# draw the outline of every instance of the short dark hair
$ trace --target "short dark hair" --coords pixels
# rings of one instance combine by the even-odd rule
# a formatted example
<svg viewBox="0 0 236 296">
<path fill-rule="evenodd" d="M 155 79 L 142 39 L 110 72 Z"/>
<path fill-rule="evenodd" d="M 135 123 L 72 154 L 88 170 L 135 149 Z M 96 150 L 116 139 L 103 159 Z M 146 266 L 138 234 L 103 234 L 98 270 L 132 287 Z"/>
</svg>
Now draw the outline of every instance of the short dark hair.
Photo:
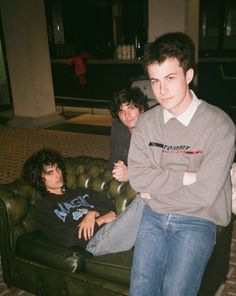
<svg viewBox="0 0 236 296">
<path fill-rule="evenodd" d="M 60 153 L 54 150 L 46 148 L 44 148 L 32 154 L 28 160 L 25 163 L 22 170 L 22 175 L 23 179 L 37 190 L 43 192 L 47 191 L 44 180 L 42 176 L 44 172 L 45 165 L 55 165 L 55 164 L 61 169 L 64 182 L 65 182 L 66 173 L 65 166 L 63 158 Z"/>
<path fill-rule="evenodd" d="M 176 32 L 172 33 L 168 33 L 161 36 L 147 46 L 143 60 L 144 66 L 146 70 L 149 65 L 157 63 L 161 64 L 168 58 L 176 58 L 179 62 L 185 73 L 191 68 L 195 68 L 194 53 L 194 44 L 188 35 L 180 32 Z"/>
<path fill-rule="evenodd" d="M 121 89 L 123 90 L 114 93 L 111 104 L 110 108 L 111 114 L 113 118 L 119 118 L 119 112 L 122 104 L 129 103 L 127 104 L 132 104 L 137 108 L 138 108 L 140 112 L 146 111 L 148 108 L 147 102 L 147 98 L 141 90 L 137 87 L 132 87 L 134 88 L 125 89 Z"/>
</svg>

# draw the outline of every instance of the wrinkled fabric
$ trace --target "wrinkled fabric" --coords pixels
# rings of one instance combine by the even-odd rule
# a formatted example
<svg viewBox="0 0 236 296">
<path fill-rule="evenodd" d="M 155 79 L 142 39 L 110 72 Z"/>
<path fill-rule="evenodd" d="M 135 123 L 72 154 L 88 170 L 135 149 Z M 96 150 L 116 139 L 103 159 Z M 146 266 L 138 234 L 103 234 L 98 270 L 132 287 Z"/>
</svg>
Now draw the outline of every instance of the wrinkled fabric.
<svg viewBox="0 0 236 296">
<path fill-rule="evenodd" d="M 126 251 L 130 249 L 134 246 L 136 239 L 145 203 L 138 193 L 138 195 L 134 200 L 114 221 L 103 226 L 89 242 L 86 248 L 86 250 L 90 252 L 95 256 L 103 255 L 111 253 Z"/>
</svg>

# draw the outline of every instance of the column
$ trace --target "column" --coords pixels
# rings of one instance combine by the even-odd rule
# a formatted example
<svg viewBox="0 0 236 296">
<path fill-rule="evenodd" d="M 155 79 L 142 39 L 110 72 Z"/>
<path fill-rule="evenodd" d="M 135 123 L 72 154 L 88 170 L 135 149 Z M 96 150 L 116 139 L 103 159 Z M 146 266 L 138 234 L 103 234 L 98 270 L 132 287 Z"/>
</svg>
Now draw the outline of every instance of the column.
<svg viewBox="0 0 236 296">
<path fill-rule="evenodd" d="M 185 0 L 149 0 L 149 20 L 148 41 L 153 42 L 156 38 L 166 33 L 173 32 L 185 32 Z"/>
<path fill-rule="evenodd" d="M 1 12 L 3 31 L 5 43 L 10 80 L 14 111 L 14 118 L 8 122 L 8 126 L 34 129 L 48 127 L 63 122 L 65 118 L 56 113 L 53 89 L 49 51 L 47 35 L 47 30 L 45 14 L 44 1 L 40 0 L 29 1 L 27 0 L 0 0 L 1 6 Z"/>
</svg>

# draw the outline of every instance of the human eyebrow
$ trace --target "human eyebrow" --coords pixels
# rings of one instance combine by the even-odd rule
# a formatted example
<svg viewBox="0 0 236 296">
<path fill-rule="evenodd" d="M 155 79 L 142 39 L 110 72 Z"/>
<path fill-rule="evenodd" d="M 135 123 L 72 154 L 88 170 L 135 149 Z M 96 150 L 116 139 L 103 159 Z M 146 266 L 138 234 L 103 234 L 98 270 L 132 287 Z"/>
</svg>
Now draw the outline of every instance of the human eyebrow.
<svg viewBox="0 0 236 296">
<path fill-rule="evenodd" d="M 59 166 L 56 164 L 52 165 L 50 165 L 50 166 L 45 168 L 43 171 L 44 174 L 46 175 L 50 175 L 53 171 L 55 168 L 57 170 Z"/>
<path fill-rule="evenodd" d="M 54 170 L 50 170 L 42 172 L 46 175 L 50 175 L 53 171 Z"/>
<path fill-rule="evenodd" d="M 165 76 L 165 78 L 167 78 L 171 77 L 176 76 L 176 73 L 171 73 Z"/>
</svg>

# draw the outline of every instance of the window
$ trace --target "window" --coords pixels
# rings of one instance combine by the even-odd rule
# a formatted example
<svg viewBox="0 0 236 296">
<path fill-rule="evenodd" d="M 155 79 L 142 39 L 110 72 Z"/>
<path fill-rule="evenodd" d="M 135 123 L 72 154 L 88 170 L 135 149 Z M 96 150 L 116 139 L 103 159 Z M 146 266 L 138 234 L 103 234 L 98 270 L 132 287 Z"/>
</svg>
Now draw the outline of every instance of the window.
<svg viewBox="0 0 236 296">
<path fill-rule="evenodd" d="M 236 44 L 236 4 L 235 0 L 224 0 L 226 1 L 218 0 L 201 0 L 200 3 L 199 42 L 200 57 L 209 56 L 235 56 Z"/>
</svg>

